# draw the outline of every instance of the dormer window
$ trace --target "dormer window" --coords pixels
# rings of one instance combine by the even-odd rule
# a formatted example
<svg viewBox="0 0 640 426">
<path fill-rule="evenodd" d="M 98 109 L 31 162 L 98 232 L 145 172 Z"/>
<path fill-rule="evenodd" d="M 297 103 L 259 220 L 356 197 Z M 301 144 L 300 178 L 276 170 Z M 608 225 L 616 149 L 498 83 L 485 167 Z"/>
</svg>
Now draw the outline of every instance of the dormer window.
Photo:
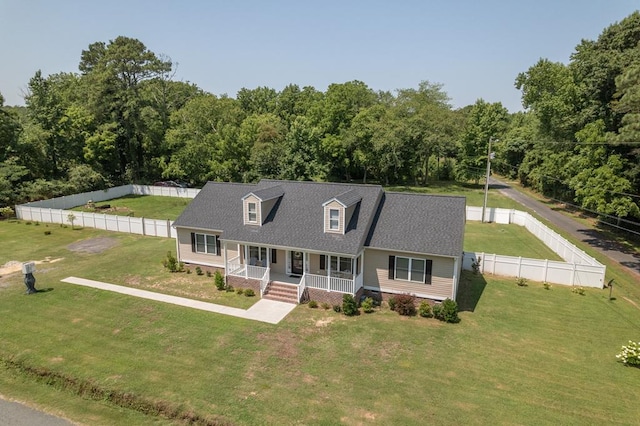
<svg viewBox="0 0 640 426">
<path fill-rule="evenodd" d="M 248 202 L 248 222 L 253 223 L 257 223 L 257 210 L 256 203 L 252 202 Z"/>
<path fill-rule="evenodd" d="M 242 198 L 243 202 L 243 223 L 246 225 L 256 225 L 261 226 L 268 220 L 269 215 L 273 213 L 273 209 L 284 194 L 282 187 L 278 186 L 274 186 L 254 191 L 247 194 Z"/>
<path fill-rule="evenodd" d="M 340 216 L 340 211 L 337 209 L 330 209 L 329 211 L 330 215 L 329 222 L 329 229 L 333 231 L 338 231 L 340 222 L 339 220 Z"/>
<path fill-rule="evenodd" d="M 349 190 L 323 203 L 324 213 L 324 232 L 329 233 L 346 234 L 349 229 L 350 222 L 354 216 L 357 207 L 362 198 L 356 190 Z"/>
</svg>

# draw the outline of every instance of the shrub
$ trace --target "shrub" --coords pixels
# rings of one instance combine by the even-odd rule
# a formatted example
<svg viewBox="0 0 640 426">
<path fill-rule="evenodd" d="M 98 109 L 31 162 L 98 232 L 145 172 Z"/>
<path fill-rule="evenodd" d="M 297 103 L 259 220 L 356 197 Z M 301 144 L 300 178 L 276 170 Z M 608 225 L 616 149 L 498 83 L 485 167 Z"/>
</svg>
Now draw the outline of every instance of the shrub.
<svg viewBox="0 0 640 426">
<path fill-rule="evenodd" d="M 434 306 L 433 311 L 434 317 L 442 321 L 453 323 L 457 323 L 461 320 L 458 315 L 458 306 L 456 302 L 448 298 L 439 304 Z"/>
<path fill-rule="evenodd" d="M 212 275 L 211 271 L 207 270 L 206 272 L 206 276 L 208 277 L 212 277 Z"/>
<path fill-rule="evenodd" d="M 326 302 L 322 302 L 321 305 L 322 308 L 326 310 L 330 309 L 331 307 L 331 305 L 330 304 Z"/>
<path fill-rule="evenodd" d="M 480 272 L 480 266 L 483 258 L 479 257 L 474 261 L 473 261 L 471 265 L 473 272 L 474 275 L 478 275 Z"/>
<path fill-rule="evenodd" d="M 171 251 L 168 251 L 166 257 L 162 262 L 163 266 L 170 272 L 178 272 L 179 267 L 177 259 L 172 255 Z"/>
<path fill-rule="evenodd" d="M 547 282 L 543 282 L 543 285 L 544 289 L 549 290 L 550 290 L 552 286 L 551 285 L 551 284 Z"/>
<path fill-rule="evenodd" d="M 516 279 L 516 284 L 521 287 L 525 287 L 528 286 L 528 283 L 526 279 L 527 278 L 519 277 L 517 278 Z"/>
<path fill-rule="evenodd" d="M 191 269 L 190 268 L 186 268 L 186 272 L 187 274 L 191 274 Z"/>
<path fill-rule="evenodd" d="M 425 318 L 429 318 L 433 317 L 433 314 L 431 306 L 427 301 L 422 301 L 419 306 L 418 311 L 418 312 L 420 316 Z"/>
<path fill-rule="evenodd" d="M 342 311 L 342 307 L 339 305 L 333 305 L 333 309 L 336 313 L 340 313 Z"/>
<path fill-rule="evenodd" d="M 628 366 L 640 367 L 640 342 L 629 341 L 627 345 L 623 346 L 620 353 L 616 357 L 619 361 Z"/>
<path fill-rule="evenodd" d="M 390 310 L 395 311 L 396 303 L 396 298 L 397 297 L 393 296 L 388 299 L 388 302 Z"/>
<path fill-rule="evenodd" d="M 221 291 L 225 289 L 225 283 L 224 278 L 220 272 L 221 271 L 216 271 L 214 275 L 214 282 L 217 289 L 217 290 Z"/>
<path fill-rule="evenodd" d="M 361 305 L 365 313 L 372 313 L 374 310 L 374 301 L 371 297 L 367 297 L 362 303 Z"/>
<path fill-rule="evenodd" d="M 232 285 L 228 284 L 227 284 L 225 288 L 226 291 L 228 292 L 232 292 L 234 291 L 234 287 Z"/>
<path fill-rule="evenodd" d="M 195 269 L 196 274 L 199 275 L 203 275 L 203 271 L 202 271 L 201 267 L 197 266 Z"/>
<path fill-rule="evenodd" d="M 585 295 L 586 293 L 585 289 L 584 288 L 580 286 L 581 287 L 574 287 L 572 288 L 572 292 L 579 295 Z"/>
<path fill-rule="evenodd" d="M 349 316 L 353 316 L 357 314 L 358 313 L 358 309 L 357 304 L 353 296 L 349 294 L 344 294 L 343 297 L 342 310 L 345 315 Z"/>
<path fill-rule="evenodd" d="M 310 300 L 308 304 L 309 308 L 313 308 L 314 309 L 318 307 L 318 303 L 316 301 L 312 300 Z"/>
<path fill-rule="evenodd" d="M 415 296 L 408 294 L 402 294 L 395 297 L 395 310 L 399 315 L 408 316 L 412 316 L 416 315 Z"/>
<path fill-rule="evenodd" d="M 244 293 L 246 297 L 251 297 L 255 296 L 255 293 L 253 289 L 249 288 L 244 290 Z"/>
<path fill-rule="evenodd" d="M 44 231 L 44 235 L 51 235 L 51 231 Z"/>
<path fill-rule="evenodd" d="M 240 288 L 237 288 L 236 291 L 237 294 L 240 295 L 244 294 L 244 289 Z"/>
<path fill-rule="evenodd" d="M 0 208 L 0 216 L 4 218 L 10 218 L 15 216 L 15 212 L 10 206 L 7 206 Z"/>
<path fill-rule="evenodd" d="M 185 268 L 184 267 L 184 262 L 180 261 L 178 264 L 178 268 L 177 272 L 184 272 Z"/>
</svg>

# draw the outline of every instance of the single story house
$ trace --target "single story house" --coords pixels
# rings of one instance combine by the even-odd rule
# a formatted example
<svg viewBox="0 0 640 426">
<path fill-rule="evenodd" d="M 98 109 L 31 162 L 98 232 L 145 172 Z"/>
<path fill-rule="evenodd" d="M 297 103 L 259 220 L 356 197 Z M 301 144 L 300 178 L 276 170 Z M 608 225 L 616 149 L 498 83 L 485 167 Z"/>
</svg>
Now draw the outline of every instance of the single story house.
<svg viewBox="0 0 640 426">
<path fill-rule="evenodd" d="M 376 185 L 267 180 L 254 184 L 208 182 L 173 224 L 177 232 L 177 257 L 181 262 L 220 269 L 233 287 L 251 287 L 263 297 L 290 301 L 296 303 L 306 299 L 340 304 L 344 293 L 360 297 L 364 294 L 381 297 L 405 293 L 432 300 L 455 299 L 462 266 L 466 198 L 462 197 L 389 192 Z"/>
</svg>

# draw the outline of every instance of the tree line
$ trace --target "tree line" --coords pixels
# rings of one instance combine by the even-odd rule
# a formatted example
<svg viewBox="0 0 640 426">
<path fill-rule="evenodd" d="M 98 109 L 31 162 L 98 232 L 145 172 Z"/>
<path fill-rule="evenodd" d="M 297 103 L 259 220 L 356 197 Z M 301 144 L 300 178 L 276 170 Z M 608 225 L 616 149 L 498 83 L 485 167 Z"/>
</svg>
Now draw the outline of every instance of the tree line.
<svg viewBox="0 0 640 426">
<path fill-rule="evenodd" d="M 235 98 L 208 93 L 191 83 L 172 80 L 175 70 L 170 58 L 149 51 L 141 41 L 121 36 L 106 43 L 97 41 L 81 52 L 78 73 L 61 73 L 45 76 L 39 71 L 29 80 L 24 106 L 0 108 L 0 206 L 129 182 L 146 183 L 167 179 L 183 180 L 196 187 L 209 180 L 249 182 L 264 178 L 374 182 L 384 184 L 427 185 L 434 180 L 454 180 L 477 183 L 484 177 L 489 139 L 493 140 L 494 169 L 544 194 L 604 214 L 622 218 L 640 217 L 640 126 L 640 16 L 637 12 L 605 29 L 596 41 L 582 40 L 566 65 L 542 59 L 514 79 L 527 111 L 511 114 L 499 103 L 478 102 L 455 110 L 442 86 L 424 80 L 415 88 L 376 92 L 360 81 L 331 84 L 325 91 L 291 84 L 280 91 L 267 87 L 239 90 Z"/>
</svg>

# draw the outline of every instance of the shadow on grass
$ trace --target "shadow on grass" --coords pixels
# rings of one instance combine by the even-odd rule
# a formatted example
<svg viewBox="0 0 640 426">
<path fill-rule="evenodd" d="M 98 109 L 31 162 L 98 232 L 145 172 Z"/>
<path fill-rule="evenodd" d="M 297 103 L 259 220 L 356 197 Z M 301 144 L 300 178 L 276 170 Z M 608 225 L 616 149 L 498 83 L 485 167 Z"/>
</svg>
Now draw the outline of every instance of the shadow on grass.
<svg viewBox="0 0 640 426">
<path fill-rule="evenodd" d="M 481 274 L 477 274 L 467 271 L 463 271 L 460 280 L 457 296 L 458 309 L 461 311 L 474 312 L 477 305 L 487 284 L 484 278 Z"/>
</svg>

